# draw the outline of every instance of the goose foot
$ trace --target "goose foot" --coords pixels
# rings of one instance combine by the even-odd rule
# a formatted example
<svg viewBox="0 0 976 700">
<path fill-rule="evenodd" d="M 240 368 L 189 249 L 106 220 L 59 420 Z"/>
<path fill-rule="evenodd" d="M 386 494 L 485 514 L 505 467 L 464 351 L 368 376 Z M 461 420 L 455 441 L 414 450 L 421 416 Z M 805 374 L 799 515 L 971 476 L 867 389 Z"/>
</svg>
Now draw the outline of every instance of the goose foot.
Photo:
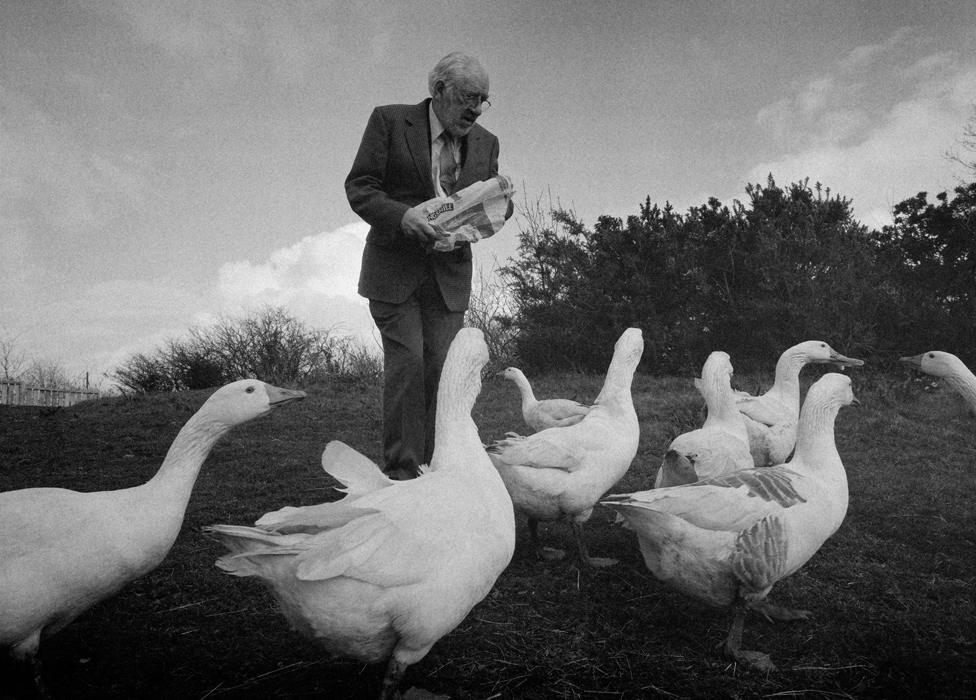
<svg viewBox="0 0 976 700">
<path fill-rule="evenodd" d="M 542 545 L 538 533 L 539 521 L 533 518 L 529 518 L 527 522 L 532 542 L 535 546 L 537 558 L 546 561 L 556 561 L 565 558 L 565 551 L 557 548 Z"/>
<path fill-rule="evenodd" d="M 737 649 L 730 649 L 726 644 L 726 651 L 727 655 L 740 664 L 763 673 L 770 673 L 776 671 L 776 667 L 768 654 L 756 651 Z"/>
<path fill-rule="evenodd" d="M 40 660 L 35 655 L 30 661 L 33 677 L 34 685 L 39 697 L 46 700 L 52 697 L 49 692 L 43 679 L 41 664 Z"/>
<path fill-rule="evenodd" d="M 750 609 L 761 614 L 769 620 L 774 621 L 787 622 L 791 621 L 806 620 L 812 617 L 812 612 L 807 610 L 790 608 L 778 605 L 762 600 L 749 605 Z"/>
<path fill-rule="evenodd" d="M 402 700 L 450 700 L 450 696 L 431 693 L 431 692 L 421 688 L 412 687 L 402 694 Z"/>
<path fill-rule="evenodd" d="M 590 566 L 597 568 L 605 568 L 613 566 L 619 563 L 619 559 L 604 557 L 587 557 L 581 561 Z"/>
<path fill-rule="evenodd" d="M 565 558 L 565 550 L 546 546 L 539 546 L 536 551 L 537 557 L 542 560 L 547 561 L 557 561 Z"/>
<path fill-rule="evenodd" d="M 35 650 L 22 656 L 15 654 L 10 654 L 10 675 L 16 677 L 16 684 L 22 686 L 24 692 L 28 693 L 27 697 L 35 697 L 41 700 L 51 700 L 53 697 L 48 689 L 43 677 L 42 664 Z M 3 692 L 7 688 L 0 688 L 0 700 L 11 700 L 18 695 L 8 696 Z M 0 667 L 0 678 L 6 681 L 6 669 Z"/>
<path fill-rule="evenodd" d="M 400 700 L 402 697 L 398 690 L 399 685 L 408 666 L 408 664 L 398 661 L 394 655 L 390 659 L 384 676 L 380 693 L 379 700 Z"/>
<path fill-rule="evenodd" d="M 588 552 L 588 549 L 583 538 L 583 522 L 573 520 L 572 526 L 576 541 L 580 561 L 589 566 L 597 568 L 605 568 L 617 564 L 618 560 L 613 558 L 599 557 L 591 557 Z"/>
<path fill-rule="evenodd" d="M 733 607 L 733 619 L 726 639 L 724 643 L 724 651 L 726 655 L 743 666 L 765 673 L 774 672 L 776 668 L 769 655 L 758 651 L 745 650 L 741 648 L 741 640 L 745 617 L 749 604 L 739 600 Z"/>
</svg>

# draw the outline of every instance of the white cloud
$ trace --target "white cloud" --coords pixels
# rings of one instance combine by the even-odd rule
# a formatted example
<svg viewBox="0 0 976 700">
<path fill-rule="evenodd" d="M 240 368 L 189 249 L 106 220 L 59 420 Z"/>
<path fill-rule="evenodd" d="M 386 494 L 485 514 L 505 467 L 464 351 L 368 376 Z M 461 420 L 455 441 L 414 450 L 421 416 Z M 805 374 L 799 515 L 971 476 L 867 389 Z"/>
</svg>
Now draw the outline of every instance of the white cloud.
<svg viewBox="0 0 976 700">
<path fill-rule="evenodd" d="M 810 82 L 797 96 L 796 101 L 803 114 L 810 115 L 816 114 L 822 110 L 827 102 L 828 98 L 835 88 L 835 82 L 833 78 L 829 77 L 824 77 Z"/>
<path fill-rule="evenodd" d="M 265 306 L 281 306 L 297 318 L 311 326 L 354 337 L 368 344 L 379 343 L 379 337 L 369 313 L 367 300 L 358 294 L 357 289 L 363 247 L 369 226 L 363 222 L 356 222 L 332 231 L 306 237 L 287 247 L 273 251 L 265 261 L 257 262 L 242 260 L 225 263 L 219 270 L 216 288 L 217 312 L 237 315 L 249 313 Z M 474 293 L 478 293 L 480 286 L 496 277 L 498 268 L 513 252 L 518 240 L 512 223 L 503 232 L 474 246 Z"/>
<path fill-rule="evenodd" d="M 894 105 L 885 121 L 856 143 L 845 147 L 827 144 L 814 147 L 757 165 L 749 171 L 748 181 L 762 181 L 768 173 L 773 173 L 779 183 L 784 184 L 807 177 L 831 187 L 834 192 L 852 199 L 856 215 L 865 225 L 877 227 L 891 222 L 890 209 L 895 203 L 915 194 L 920 189 L 940 189 L 951 185 L 950 167 L 943 155 L 951 146 L 964 116 L 939 101 L 919 100 Z"/>
<path fill-rule="evenodd" d="M 53 303 L 27 303 L 31 287 L 11 285 L 10 307 L 0 310 L 0 332 L 15 339 L 31 357 L 61 363 L 72 376 L 89 372 L 94 377 L 113 369 L 137 352 L 151 353 L 167 340 L 183 337 L 194 326 L 206 326 L 221 316 L 242 316 L 268 305 L 283 306 L 287 312 L 309 326 L 354 337 L 370 346 L 377 342 L 366 300 L 356 292 L 361 254 L 368 226 L 360 221 L 329 232 L 303 238 L 292 245 L 272 252 L 264 261 L 252 262 L 244 260 L 227 262 L 216 271 L 216 279 L 193 290 L 173 279 L 117 279 L 93 284 Z"/>
<path fill-rule="evenodd" d="M 334 231 L 306 237 L 292 245 L 275 251 L 264 262 L 236 261 L 224 264 L 218 272 L 217 291 L 221 309 L 228 313 L 238 313 L 269 305 L 282 306 L 298 318 L 310 325 L 365 339 L 373 338 L 373 328 L 366 300 L 357 295 L 357 287 L 362 251 L 368 226 L 363 222 L 345 225 Z"/>
<path fill-rule="evenodd" d="M 880 61 L 886 56 L 897 50 L 911 34 L 908 28 L 902 28 L 895 32 L 883 42 L 856 47 L 838 61 L 838 68 L 843 71 L 850 72 L 870 67 Z"/>
<path fill-rule="evenodd" d="M 933 193 L 954 186 L 953 166 L 944 155 L 953 148 L 972 112 L 972 100 L 976 90 L 976 64 L 957 63 L 946 53 L 911 57 L 906 35 L 900 32 L 882 44 L 863 47 L 838 62 L 835 71 L 811 82 L 757 112 L 757 122 L 782 149 L 782 155 L 757 164 L 747 172 L 747 182 L 763 182 L 770 172 L 781 186 L 808 177 L 811 183 L 819 181 L 836 193 L 852 200 L 856 217 L 867 226 L 879 227 L 890 222 L 892 206 L 924 189 Z M 885 56 L 897 56 L 898 60 L 882 61 Z M 857 67 L 857 79 L 848 73 Z"/>
</svg>

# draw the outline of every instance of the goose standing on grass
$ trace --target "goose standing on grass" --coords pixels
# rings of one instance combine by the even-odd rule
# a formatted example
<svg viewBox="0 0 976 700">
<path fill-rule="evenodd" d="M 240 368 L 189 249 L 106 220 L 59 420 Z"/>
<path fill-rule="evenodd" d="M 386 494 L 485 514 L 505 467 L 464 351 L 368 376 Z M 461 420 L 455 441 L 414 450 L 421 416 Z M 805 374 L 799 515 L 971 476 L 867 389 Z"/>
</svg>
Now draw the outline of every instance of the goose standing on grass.
<svg viewBox="0 0 976 700">
<path fill-rule="evenodd" d="M 264 515 L 253 527 L 218 525 L 206 529 L 232 550 L 216 563 L 231 575 L 256 577 L 270 588 L 287 620 L 297 631 L 322 643 L 330 653 L 370 663 L 388 661 L 380 699 L 398 697 L 398 687 L 407 667 L 423 659 L 438 640 L 453 630 L 490 590 L 513 556 L 515 535 L 513 506 L 503 483 L 484 451 L 471 412 L 481 388 L 481 371 L 489 357 L 481 331 L 469 327 L 458 332 L 448 352 L 438 389 L 434 452 L 430 466 L 415 480 L 391 482 L 372 461 L 339 442 L 330 442 L 323 455 L 323 468 L 345 486 L 346 496 L 339 501 L 306 507 L 289 507 Z"/>
<path fill-rule="evenodd" d="M 931 351 L 913 356 L 901 357 L 900 361 L 910 364 L 924 373 L 945 379 L 965 400 L 969 406 L 971 413 L 976 414 L 976 375 L 956 356 L 950 353 L 942 351 Z"/>
<path fill-rule="evenodd" d="M 758 467 L 783 463 L 788 459 L 795 446 L 797 430 L 797 422 L 800 411 L 800 372 L 808 363 L 833 364 L 841 368 L 863 366 L 864 361 L 843 356 L 823 341 L 812 340 L 797 344 L 783 352 L 776 364 L 774 384 L 767 392 L 756 397 L 741 392 L 737 399 L 738 408 L 745 417 L 754 464 Z"/>
<path fill-rule="evenodd" d="M 179 534 L 190 495 L 201 466 L 217 440 L 235 426 L 263 415 L 275 407 L 305 397 L 304 392 L 278 388 L 255 380 L 242 380 L 227 385 L 214 392 L 178 433 L 156 475 L 144 485 L 114 491 L 82 492 L 58 488 L 31 488 L 0 493 L 0 647 L 7 647 L 15 659 L 32 663 L 37 690 L 45 694 L 37 654 L 41 640 L 57 632 L 95 604 L 115 594 L 129 582 L 152 571 L 162 562 Z"/>
<path fill-rule="evenodd" d="M 552 427 L 563 427 L 576 424 L 588 413 L 591 407 L 570 399 L 561 398 L 537 400 L 530 384 L 522 371 L 514 367 L 509 367 L 499 373 L 499 376 L 515 383 L 519 390 L 521 397 L 521 408 L 523 419 L 527 426 L 536 432 Z"/>
<path fill-rule="evenodd" d="M 603 387 L 592 408 L 580 422 L 571 426 L 549 428 L 529 436 L 511 435 L 488 446 L 487 452 L 502 478 L 516 508 L 527 516 L 530 533 L 539 555 L 546 559 L 560 559 L 565 553 L 561 550 L 539 546 L 538 522 L 567 518 L 572 524 L 581 562 L 594 566 L 610 566 L 617 560 L 589 556 L 582 534 L 583 525 L 589 518 L 596 503 L 627 471 L 637 451 L 639 436 L 639 426 L 631 395 L 631 383 L 643 351 L 642 331 L 637 328 L 628 328 L 618 339 Z"/>
<path fill-rule="evenodd" d="M 733 619 L 725 644 L 725 652 L 738 662 L 766 672 L 776 669 L 767 654 L 741 649 L 741 637 L 747 607 L 779 619 L 804 619 L 808 611 L 792 611 L 764 601 L 774 584 L 802 567 L 843 523 L 848 505 L 847 477 L 834 441 L 834 422 L 840 408 L 854 401 L 849 377 L 832 372 L 821 377 L 808 391 L 800 417 L 795 457 L 788 463 L 771 467 L 748 469 L 687 485 L 608 497 L 603 503 L 617 511 L 636 534 L 647 567 L 660 580 L 705 604 L 733 607 Z"/>
<path fill-rule="evenodd" d="M 737 408 L 731 382 L 733 369 L 728 353 L 716 351 L 710 354 L 703 367 L 701 378 L 695 382 L 706 403 L 707 416 L 701 428 L 679 435 L 670 443 L 655 481 L 655 488 L 691 483 L 702 479 L 752 467 L 753 461 L 749 446 L 749 439 L 744 418 Z"/>
</svg>

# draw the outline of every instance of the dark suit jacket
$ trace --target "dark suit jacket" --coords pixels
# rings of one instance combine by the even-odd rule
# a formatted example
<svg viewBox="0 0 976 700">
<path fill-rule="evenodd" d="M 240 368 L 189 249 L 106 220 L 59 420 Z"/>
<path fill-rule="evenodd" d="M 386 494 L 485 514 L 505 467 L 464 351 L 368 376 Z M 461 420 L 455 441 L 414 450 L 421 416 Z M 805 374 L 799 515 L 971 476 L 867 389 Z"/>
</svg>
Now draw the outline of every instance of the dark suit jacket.
<svg viewBox="0 0 976 700">
<path fill-rule="evenodd" d="M 363 255 L 358 291 L 363 297 L 391 303 L 402 303 L 420 285 L 429 263 L 447 306 L 453 312 L 466 310 L 470 298 L 472 269 L 470 243 L 449 252 L 427 252 L 422 245 L 402 232 L 400 222 L 406 210 L 436 196 L 432 181 L 428 109 L 429 99 L 415 105 L 389 105 L 375 108 L 370 117 L 352 168 L 345 181 L 347 197 L 353 210 L 370 225 Z M 499 139 L 476 123 L 461 143 L 461 167 L 456 190 L 498 174 Z"/>
</svg>

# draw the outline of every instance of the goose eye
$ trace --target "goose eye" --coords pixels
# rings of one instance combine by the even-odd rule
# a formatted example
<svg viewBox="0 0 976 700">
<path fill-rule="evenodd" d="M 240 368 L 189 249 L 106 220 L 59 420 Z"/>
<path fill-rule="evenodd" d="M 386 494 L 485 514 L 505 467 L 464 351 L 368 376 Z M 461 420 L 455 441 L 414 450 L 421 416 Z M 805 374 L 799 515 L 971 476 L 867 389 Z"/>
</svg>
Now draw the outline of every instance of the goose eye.
<svg viewBox="0 0 976 700">
<path fill-rule="evenodd" d="M 255 389 L 253 386 L 250 386 L 245 389 L 246 393 L 253 393 Z"/>
</svg>

